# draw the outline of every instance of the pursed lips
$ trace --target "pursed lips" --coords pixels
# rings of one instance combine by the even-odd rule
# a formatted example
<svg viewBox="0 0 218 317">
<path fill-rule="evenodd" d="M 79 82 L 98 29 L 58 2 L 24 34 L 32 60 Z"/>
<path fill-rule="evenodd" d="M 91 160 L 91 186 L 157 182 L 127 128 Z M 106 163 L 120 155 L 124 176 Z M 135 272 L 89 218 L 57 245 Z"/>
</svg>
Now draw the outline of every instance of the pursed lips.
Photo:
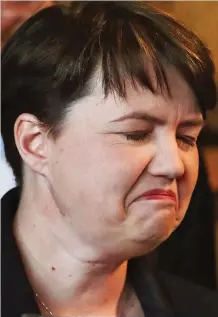
<svg viewBox="0 0 218 317">
<path fill-rule="evenodd" d="M 177 198 L 175 193 L 171 190 L 156 189 L 152 189 L 152 190 L 147 191 L 140 195 L 136 200 L 157 200 L 168 201 L 172 201 L 176 203 L 177 202 Z"/>
</svg>

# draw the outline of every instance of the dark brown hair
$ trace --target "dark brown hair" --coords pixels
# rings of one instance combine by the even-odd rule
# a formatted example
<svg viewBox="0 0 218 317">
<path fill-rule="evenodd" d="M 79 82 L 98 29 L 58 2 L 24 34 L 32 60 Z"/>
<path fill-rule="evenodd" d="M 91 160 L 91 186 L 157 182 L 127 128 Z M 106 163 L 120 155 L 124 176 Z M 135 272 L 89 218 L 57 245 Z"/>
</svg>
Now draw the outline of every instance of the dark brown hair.
<svg viewBox="0 0 218 317">
<path fill-rule="evenodd" d="M 86 95 L 91 93 L 92 79 L 97 67 L 101 68 L 103 88 L 106 96 L 111 92 L 118 94 L 122 99 L 126 97 L 125 83 L 128 79 L 134 86 L 139 85 L 156 93 L 156 89 L 152 83 L 146 65 L 152 65 L 157 81 L 157 88 L 166 89 L 170 93 L 164 69 L 168 65 L 174 66 L 183 77 L 194 93 L 204 117 L 207 109 L 212 109 L 216 103 L 216 90 L 214 80 L 214 66 L 207 48 L 197 36 L 169 15 L 154 8 L 143 2 L 108 1 L 96 2 L 80 2 L 76 1 L 66 5 L 58 4 L 44 9 L 26 21 L 11 38 L 2 51 L 2 132 L 7 160 L 11 165 L 18 182 L 22 181 L 22 163 L 14 141 L 13 129 L 15 121 L 20 114 L 26 112 L 33 114 L 48 128 L 53 136 L 57 136 L 70 102 L 76 101 Z"/>
</svg>

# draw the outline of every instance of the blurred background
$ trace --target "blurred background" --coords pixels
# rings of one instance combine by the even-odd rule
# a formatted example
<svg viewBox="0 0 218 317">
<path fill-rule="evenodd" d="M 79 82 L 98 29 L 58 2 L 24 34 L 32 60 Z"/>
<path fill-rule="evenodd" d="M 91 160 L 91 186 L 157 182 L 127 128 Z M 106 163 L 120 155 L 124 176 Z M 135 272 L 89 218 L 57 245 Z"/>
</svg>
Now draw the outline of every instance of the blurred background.
<svg viewBox="0 0 218 317">
<path fill-rule="evenodd" d="M 159 248 L 158 253 L 158 264 L 163 269 L 189 279 L 204 286 L 214 289 L 218 289 L 218 105 L 216 110 L 210 113 L 208 117 L 208 124 L 202 134 L 200 141 L 200 166 L 198 182 L 186 217 L 179 229 L 174 233 L 170 239 Z M 193 30 L 203 39 L 210 49 L 217 69 L 218 69 L 218 2 L 214 1 L 146 1 L 149 3 L 168 12 L 176 17 Z M 1 1 L 1 44 L 2 46 L 21 23 L 38 10 L 45 6 L 51 5 L 52 1 Z M 0 139 L 0 198 L 9 189 L 16 185 L 10 169 L 5 160 L 3 143 Z M 218 83 L 218 70 L 215 76 Z M 54 1 L 53 3 L 63 2 L 65 1 Z"/>
</svg>

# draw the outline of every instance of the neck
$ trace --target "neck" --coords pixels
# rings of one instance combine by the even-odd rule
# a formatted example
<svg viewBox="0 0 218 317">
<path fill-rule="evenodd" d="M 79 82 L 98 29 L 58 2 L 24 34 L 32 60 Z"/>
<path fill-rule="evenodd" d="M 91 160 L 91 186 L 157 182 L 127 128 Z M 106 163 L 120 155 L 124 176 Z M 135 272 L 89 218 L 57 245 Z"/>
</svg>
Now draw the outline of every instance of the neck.
<svg viewBox="0 0 218 317">
<path fill-rule="evenodd" d="M 51 211 L 46 202 L 34 192 L 34 197 L 29 197 L 23 195 L 14 223 L 14 232 L 28 278 L 33 288 L 34 292 L 38 294 L 38 303 L 43 302 L 44 304 L 53 315 L 65 316 L 74 315 L 116 316 L 118 307 L 126 278 L 127 262 L 117 263 L 115 259 L 109 259 L 104 262 L 93 261 L 93 258 L 87 259 L 82 258 L 77 254 L 92 254 L 76 237 L 72 240 L 72 236 L 68 235 L 68 231 L 56 210 Z M 39 305 L 41 313 L 48 314 L 43 306 Z M 69 241 L 72 241 L 72 247 L 69 251 Z"/>
</svg>

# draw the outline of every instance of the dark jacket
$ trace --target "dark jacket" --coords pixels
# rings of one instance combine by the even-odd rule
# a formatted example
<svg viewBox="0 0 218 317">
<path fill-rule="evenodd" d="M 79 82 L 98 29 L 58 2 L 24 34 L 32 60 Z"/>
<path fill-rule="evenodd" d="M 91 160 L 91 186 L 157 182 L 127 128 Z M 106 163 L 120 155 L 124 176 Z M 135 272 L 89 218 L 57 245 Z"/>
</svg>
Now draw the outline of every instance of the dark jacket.
<svg viewBox="0 0 218 317">
<path fill-rule="evenodd" d="M 140 258 L 129 261 L 128 276 L 133 286 L 140 301 L 146 317 L 218 317 L 218 294 L 201 287 L 182 279 L 163 272 L 146 268 Z M 13 189 L 4 196 L 2 200 L 2 313 L 1 317 L 19 317 L 24 313 L 39 313 L 31 287 L 24 271 L 23 265 L 12 232 L 12 226 L 13 218 L 16 212 L 19 201 L 19 193 L 18 189 Z"/>
</svg>

